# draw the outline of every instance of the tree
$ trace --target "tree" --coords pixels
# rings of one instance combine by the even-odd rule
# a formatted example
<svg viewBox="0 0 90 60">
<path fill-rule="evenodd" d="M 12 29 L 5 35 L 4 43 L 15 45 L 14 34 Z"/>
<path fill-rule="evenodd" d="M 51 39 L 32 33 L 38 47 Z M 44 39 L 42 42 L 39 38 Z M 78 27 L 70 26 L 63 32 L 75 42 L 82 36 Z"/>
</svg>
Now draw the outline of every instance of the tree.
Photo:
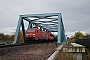
<svg viewBox="0 0 90 60">
<path fill-rule="evenodd" d="M 5 40 L 10 40 L 10 35 L 9 34 L 5 35 L 5 39 L 4 37 Z"/>
<path fill-rule="evenodd" d="M 10 37 L 11 41 L 14 41 L 15 34 L 12 34 Z"/>
<path fill-rule="evenodd" d="M 5 41 L 5 34 L 1 33 L 0 34 L 0 44 L 2 45 L 6 43 L 4 43 Z"/>
<path fill-rule="evenodd" d="M 90 34 L 85 34 L 85 38 L 90 38 Z"/>
<path fill-rule="evenodd" d="M 22 30 L 20 30 L 18 40 L 18 42 L 23 42 L 24 40 Z"/>
<path fill-rule="evenodd" d="M 0 40 L 4 40 L 5 36 L 3 33 L 0 33 Z"/>
<path fill-rule="evenodd" d="M 74 37 L 74 39 L 77 39 L 84 38 L 84 34 L 82 32 L 78 31 L 79 32 L 75 32 Z"/>
</svg>

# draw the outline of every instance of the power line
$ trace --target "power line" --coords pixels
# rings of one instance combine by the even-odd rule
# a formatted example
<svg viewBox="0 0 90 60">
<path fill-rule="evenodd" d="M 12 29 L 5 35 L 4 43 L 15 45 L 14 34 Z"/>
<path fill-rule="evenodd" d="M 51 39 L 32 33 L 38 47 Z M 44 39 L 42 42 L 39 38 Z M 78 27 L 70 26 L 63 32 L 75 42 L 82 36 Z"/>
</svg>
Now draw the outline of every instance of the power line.
<svg viewBox="0 0 90 60">
<path fill-rule="evenodd" d="M 8 7 L 0 3 L 0 6 L 9 11 L 17 15 L 19 14 L 17 13 L 14 11 L 13 11 Z"/>
</svg>

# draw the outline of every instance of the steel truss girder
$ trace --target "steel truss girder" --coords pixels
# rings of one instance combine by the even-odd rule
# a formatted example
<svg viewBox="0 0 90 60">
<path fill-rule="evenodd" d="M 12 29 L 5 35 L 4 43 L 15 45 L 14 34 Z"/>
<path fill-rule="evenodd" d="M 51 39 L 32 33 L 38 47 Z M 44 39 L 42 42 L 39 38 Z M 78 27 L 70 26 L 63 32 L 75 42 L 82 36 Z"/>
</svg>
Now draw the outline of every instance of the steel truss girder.
<svg viewBox="0 0 90 60">
<path fill-rule="evenodd" d="M 57 20 L 59 19 L 55 18 L 49 18 L 51 16 L 41 18 L 37 17 L 37 19 L 32 19 L 36 21 L 37 21 L 41 19 L 52 19 L 56 21 Z"/>
<path fill-rule="evenodd" d="M 59 19 L 54 19 L 50 21 L 44 21 L 46 22 L 50 22 L 57 21 Z M 36 21 L 39 22 L 45 22 L 43 21 Z"/>
<path fill-rule="evenodd" d="M 57 42 L 62 44 L 66 44 L 66 39 L 64 27 L 62 20 L 62 18 L 61 13 L 51 13 L 47 14 L 33 14 L 21 15 L 20 14 L 19 19 L 17 27 L 15 36 L 14 41 L 13 43 L 16 44 L 18 43 L 18 38 L 20 30 L 21 25 L 22 27 L 22 28 L 24 39 L 25 42 L 25 30 L 23 20 L 30 22 L 29 23 L 29 24 L 28 28 L 32 28 L 32 24 L 34 24 L 38 27 L 40 27 L 40 28 L 45 30 L 46 29 L 48 31 L 53 32 L 57 32 L 58 30 L 58 41 Z M 54 26 L 48 26 L 53 28 L 52 29 L 48 29 L 43 26 L 40 25 L 45 25 L 45 26 L 50 25 L 57 25 L 58 22 L 58 28 L 59 29 L 54 28 Z M 41 19 L 52 19 L 52 20 L 45 22 L 44 20 L 44 22 L 42 21 L 38 21 Z M 48 22 L 54 23 L 55 24 L 45 24 L 47 25 L 43 24 L 41 24 L 43 23 L 47 23 Z M 36 18 L 38 19 L 34 19 L 32 20 L 27 17 L 31 17 Z M 48 17 L 53 17 L 51 16 L 59 16 L 56 18 L 50 18 Z M 53 21 L 57 21 L 57 20 L 59 21 L 55 23 L 55 22 L 51 22 Z M 37 23 L 36 22 L 36 21 L 40 22 L 43 22 L 42 23 Z"/>
<path fill-rule="evenodd" d="M 56 23 L 57 24 L 59 22 L 47 21 L 39 21 L 37 22 L 48 23 L 46 22 Z"/>
<path fill-rule="evenodd" d="M 37 18 L 44 17 L 48 17 L 55 16 L 59 16 L 57 15 L 61 13 L 47 13 L 45 14 L 32 14 L 20 15 L 23 17 L 32 17 L 36 18 L 39 17 Z"/>
</svg>

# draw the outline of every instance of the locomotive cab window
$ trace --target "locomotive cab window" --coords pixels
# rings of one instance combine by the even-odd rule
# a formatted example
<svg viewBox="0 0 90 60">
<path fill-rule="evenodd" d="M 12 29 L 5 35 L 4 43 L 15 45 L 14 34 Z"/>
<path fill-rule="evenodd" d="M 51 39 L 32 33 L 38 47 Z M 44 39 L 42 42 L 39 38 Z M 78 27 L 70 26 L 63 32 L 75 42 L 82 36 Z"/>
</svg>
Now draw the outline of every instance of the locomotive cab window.
<svg viewBox="0 0 90 60">
<path fill-rule="evenodd" d="M 35 32 L 35 29 L 28 29 L 27 32 Z"/>
<path fill-rule="evenodd" d="M 51 33 L 50 36 L 53 36 Z"/>
</svg>

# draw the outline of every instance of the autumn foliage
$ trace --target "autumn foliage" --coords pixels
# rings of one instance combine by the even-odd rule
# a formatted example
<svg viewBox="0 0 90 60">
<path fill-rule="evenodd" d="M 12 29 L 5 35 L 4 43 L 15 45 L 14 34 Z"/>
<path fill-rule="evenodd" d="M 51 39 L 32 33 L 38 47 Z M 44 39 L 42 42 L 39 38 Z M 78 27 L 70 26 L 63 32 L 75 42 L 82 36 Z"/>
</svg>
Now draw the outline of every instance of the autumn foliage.
<svg viewBox="0 0 90 60">
<path fill-rule="evenodd" d="M 14 41 L 15 33 L 15 32 L 12 34 L 6 34 L 6 35 L 2 33 L 0 33 L 0 41 L 8 42 L 7 41 L 13 42 Z M 20 29 L 19 37 L 18 38 L 18 42 L 23 42 L 24 41 L 22 31 Z"/>
<path fill-rule="evenodd" d="M 74 32 L 76 33 L 72 36 L 71 37 L 67 37 L 67 40 L 72 41 L 76 39 L 85 38 L 90 38 L 90 34 L 83 34 L 82 32 L 78 31 L 79 32 Z M 15 32 L 12 34 L 7 34 L 5 35 L 4 33 L 0 33 L 0 41 L 2 41 L 2 40 L 6 42 L 7 41 L 12 41 L 13 42 L 14 41 L 15 33 Z M 19 37 L 18 38 L 18 42 L 23 42 L 24 40 L 22 30 L 20 30 Z"/>
<path fill-rule="evenodd" d="M 75 32 L 73 36 L 69 37 L 67 37 L 67 40 L 69 43 L 74 41 L 75 40 L 85 38 L 90 38 L 90 34 L 83 34 L 82 32 L 78 31 L 79 32 Z"/>
</svg>

